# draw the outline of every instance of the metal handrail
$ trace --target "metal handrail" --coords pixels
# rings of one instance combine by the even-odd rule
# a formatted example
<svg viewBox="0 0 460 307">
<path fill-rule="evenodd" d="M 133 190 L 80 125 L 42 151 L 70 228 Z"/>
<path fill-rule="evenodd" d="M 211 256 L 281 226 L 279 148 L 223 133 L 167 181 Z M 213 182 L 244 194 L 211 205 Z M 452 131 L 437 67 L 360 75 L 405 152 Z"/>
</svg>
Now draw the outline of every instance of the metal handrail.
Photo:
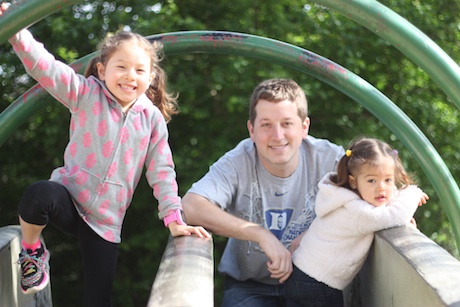
<svg viewBox="0 0 460 307">
<path fill-rule="evenodd" d="M 214 298 L 214 272 L 213 249 L 213 242 L 212 238 L 200 238 L 196 236 L 183 236 L 174 238 L 170 236 L 168 243 L 166 247 L 154 282 L 152 288 L 150 297 L 147 307 L 163 307 L 176 306 L 199 307 L 212 307 Z"/>
</svg>

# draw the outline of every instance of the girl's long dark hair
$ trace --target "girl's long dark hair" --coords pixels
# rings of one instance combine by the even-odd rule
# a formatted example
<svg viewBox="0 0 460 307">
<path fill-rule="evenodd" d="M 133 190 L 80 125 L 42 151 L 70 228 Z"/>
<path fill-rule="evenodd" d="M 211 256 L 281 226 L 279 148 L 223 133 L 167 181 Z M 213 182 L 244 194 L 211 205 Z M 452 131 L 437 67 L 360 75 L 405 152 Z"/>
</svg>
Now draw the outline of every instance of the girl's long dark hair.
<svg viewBox="0 0 460 307">
<path fill-rule="evenodd" d="M 123 44 L 136 44 L 145 49 L 146 52 L 151 55 L 151 69 L 154 77 L 149 87 L 146 92 L 147 97 L 152 101 L 154 105 L 158 107 L 167 122 L 171 121 L 172 115 L 179 113 L 177 101 L 178 95 L 173 95 L 167 91 L 167 78 L 166 74 L 159 64 L 162 59 L 163 51 L 163 46 L 161 42 L 155 41 L 151 43 L 144 37 L 135 33 L 124 31 L 120 31 L 113 35 L 108 36 L 98 45 L 99 55 L 91 59 L 86 68 L 84 73 L 85 77 L 93 76 L 99 79 L 97 64 L 102 63 L 105 67 L 111 55 Z"/>
</svg>

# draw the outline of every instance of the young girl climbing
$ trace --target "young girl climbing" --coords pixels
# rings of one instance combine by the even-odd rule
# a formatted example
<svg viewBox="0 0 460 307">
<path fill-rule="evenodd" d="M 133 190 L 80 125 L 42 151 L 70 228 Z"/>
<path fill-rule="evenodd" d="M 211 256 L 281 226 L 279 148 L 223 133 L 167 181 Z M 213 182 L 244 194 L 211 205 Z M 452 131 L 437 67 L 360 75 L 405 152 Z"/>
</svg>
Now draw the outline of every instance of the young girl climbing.
<svg viewBox="0 0 460 307">
<path fill-rule="evenodd" d="M 374 237 L 374 232 L 387 228 L 409 224 L 418 206 L 426 203 L 428 196 L 412 183 L 413 181 L 404 169 L 396 151 L 387 144 L 379 140 L 371 138 L 360 138 L 353 142 L 339 162 L 336 173 L 329 173 L 320 181 L 315 210 L 317 215 L 308 230 L 303 233 L 299 245 L 293 253 L 294 271 L 285 284 L 286 297 L 288 298 L 288 306 L 343 306 L 342 290 L 351 282 L 362 266 L 366 258 Z"/>
<path fill-rule="evenodd" d="M 89 64 L 84 76 L 76 73 L 72 68 L 56 60 L 25 28 L 8 40 L 26 68 L 27 73 L 40 83 L 53 97 L 69 109 L 71 116 L 68 144 L 64 153 L 64 165 L 53 170 L 50 179 L 33 183 L 24 193 L 19 205 L 18 213 L 22 232 L 22 250 L 19 260 L 22 272 L 21 281 L 22 291 L 27 294 L 42 290 L 49 282 L 49 253 L 39 240 L 44 227 L 51 223 L 64 232 L 78 236 L 81 249 L 84 283 L 84 306 L 111 306 L 111 293 L 115 272 L 123 220 L 145 166 L 145 175 L 158 202 L 159 217 L 169 229 L 173 236 L 189 235 L 194 234 L 201 237 L 211 236 L 201 227 L 187 226 L 181 215 L 181 205 L 171 151 L 168 142 L 168 133 L 166 123 L 177 111 L 175 98 L 166 91 L 165 72 L 159 67 L 161 47 L 159 43 L 151 43 L 140 35 L 128 32 L 120 32 L 106 38 L 100 45 L 100 55 Z M 8 5 L 1 3 L 0 16 L 7 10 Z"/>
</svg>

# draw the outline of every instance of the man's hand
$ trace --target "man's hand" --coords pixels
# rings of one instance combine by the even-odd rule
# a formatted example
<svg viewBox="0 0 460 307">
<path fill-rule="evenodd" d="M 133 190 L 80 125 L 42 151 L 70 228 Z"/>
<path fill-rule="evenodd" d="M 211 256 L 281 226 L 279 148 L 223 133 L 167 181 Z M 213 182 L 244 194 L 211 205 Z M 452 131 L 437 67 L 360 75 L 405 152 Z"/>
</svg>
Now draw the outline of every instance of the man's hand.
<svg viewBox="0 0 460 307">
<path fill-rule="evenodd" d="M 276 278 L 282 283 L 289 277 L 292 272 L 292 265 L 291 254 L 287 248 L 268 230 L 258 225 L 236 217 L 222 210 L 205 198 L 199 195 L 192 193 L 187 193 L 182 199 L 183 209 L 187 218 L 187 222 L 196 225 L 202 225 L 217 235 L 233 238 L 245 241 L 257 242 L 261 248 L 270 260 L 266 263 L 272 278 Z"/>
<path fill-rule="evenodd" d="M 268 269 L 271 274 L 271 278 L 279 279 L 279 282 L 282 283 L 287 280 L 292 272 L 292 263 L 291 254 L 287 248 L 270 232 L 267 230 L 267 235 L 259 242 L 259 245 L 268 257 L 271 260 L 267 262 Z"/>
</svg>

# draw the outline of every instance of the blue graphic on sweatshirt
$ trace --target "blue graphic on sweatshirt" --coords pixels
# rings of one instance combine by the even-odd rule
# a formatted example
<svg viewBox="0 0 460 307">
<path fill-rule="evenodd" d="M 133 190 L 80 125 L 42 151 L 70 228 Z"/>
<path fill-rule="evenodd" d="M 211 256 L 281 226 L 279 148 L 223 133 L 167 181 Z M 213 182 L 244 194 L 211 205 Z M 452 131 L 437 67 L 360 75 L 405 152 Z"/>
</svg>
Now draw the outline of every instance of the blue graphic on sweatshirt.
<svg viewBox="0 0 460 307">
<path fill-rule="evenodd" d="M 285 209 L 281 210 L 270 210 L 266 211 L 265 216 L 266 221 L 268 229 L 279 239 L 281 239 L 284 231 L 285 230 L 287 225 L 288 225 L 293 213 L 293 209 Z"/>
</svg>

